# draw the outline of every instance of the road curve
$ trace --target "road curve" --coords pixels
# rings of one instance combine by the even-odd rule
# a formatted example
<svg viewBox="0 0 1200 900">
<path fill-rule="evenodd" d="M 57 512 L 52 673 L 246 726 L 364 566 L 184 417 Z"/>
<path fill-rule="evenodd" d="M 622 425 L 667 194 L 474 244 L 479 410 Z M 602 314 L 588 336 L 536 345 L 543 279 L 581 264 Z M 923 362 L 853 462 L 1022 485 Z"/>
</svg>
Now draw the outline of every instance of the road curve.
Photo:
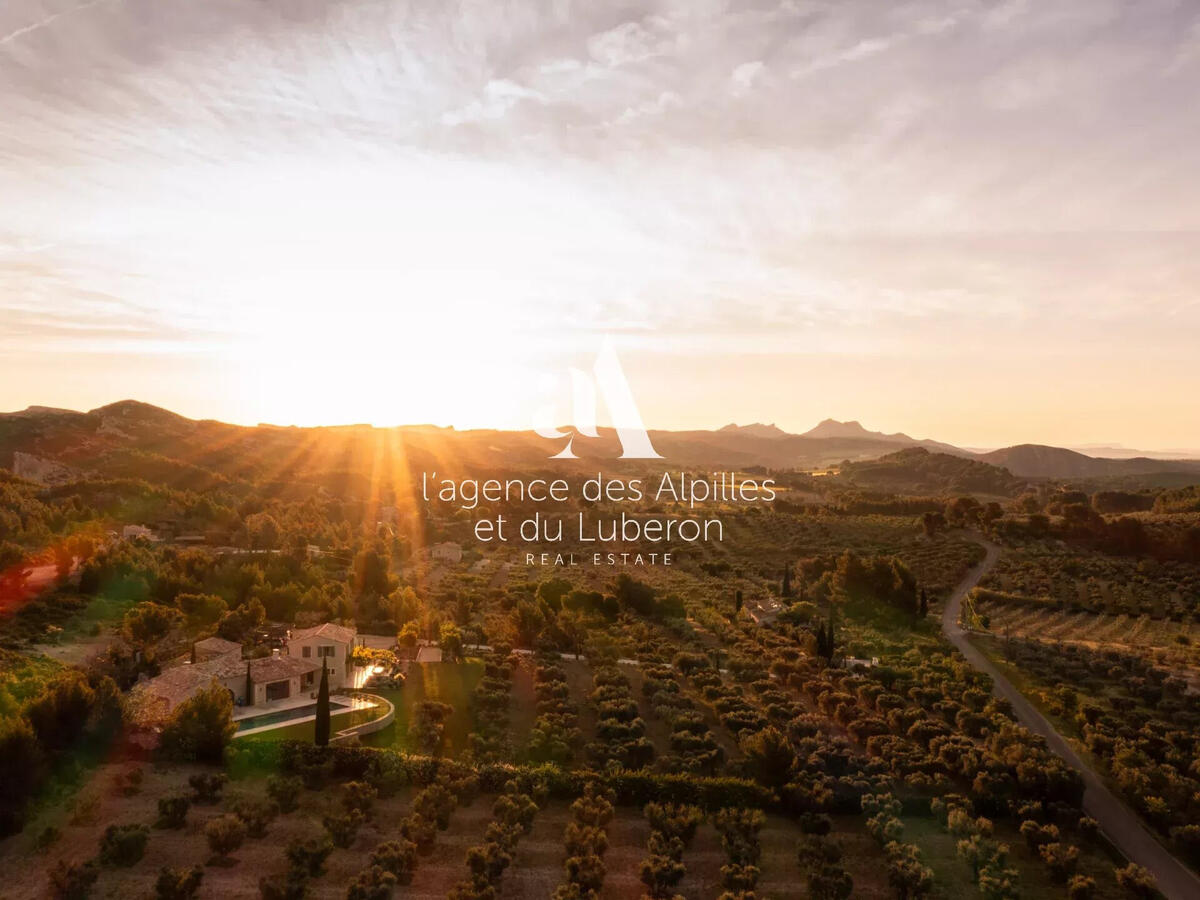
<svg viewBox="0 0 1200 900">
<path fill-rule="evenodd" d="M 1031 731 L 1045 738 L 1049 748 L 1080 773 L 1084 784 L 1083 809 L 1097 821 L 1103 833 L 1129 859 L 1148 870 L 1156 878 L 1158 889 L 1170 900 L 1195 900 L 1200 897 L 1200 879 L 1169 852 L 1140 821 L 1136 814 L 1107 788 L 1098 774 L 1082 760 L 1070 745 L 979 649 L 971 643 L 959 620 L 963 599 L 1000 557 L 1000 547 L 977 536 L 968 535 L 987 550 L 985 558 L 969 572 L 948 600 L 942 613 L 942 629 L 948 639 L 975 668 L 988 674 L 993 680 L 995 694 L 1009 701 L 1019 722 Z"/>
</svg>

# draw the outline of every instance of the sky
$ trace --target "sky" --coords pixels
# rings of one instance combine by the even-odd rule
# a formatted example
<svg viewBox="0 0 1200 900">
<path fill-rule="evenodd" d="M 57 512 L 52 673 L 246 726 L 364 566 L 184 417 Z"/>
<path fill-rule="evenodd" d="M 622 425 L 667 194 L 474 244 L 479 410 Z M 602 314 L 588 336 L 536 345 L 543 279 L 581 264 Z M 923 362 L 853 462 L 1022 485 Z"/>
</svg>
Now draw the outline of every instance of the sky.
<svg viewBox="0 0 1200 900">
<path fill-rule="evenodd" d="M 568 365 L 587 371 L 605 336 L 614 340 L 644 420 L 652 427 L 688 428 L 763 421 L 801 432 L 827 416 L 970 446 L 1113 443 L 1148 449 L 1200 448 L 1200 101 L 1200 7 L 1190 0 L 709 2 L 419 2 L 299 0 L 8 0 L 0 6 L 0 410 L 39 405 L 85 409 L 130 397 L 201 417 L 251 424 L 420 423 L 529 428 L 534 410 L 564 393 Z"/>
</svg>

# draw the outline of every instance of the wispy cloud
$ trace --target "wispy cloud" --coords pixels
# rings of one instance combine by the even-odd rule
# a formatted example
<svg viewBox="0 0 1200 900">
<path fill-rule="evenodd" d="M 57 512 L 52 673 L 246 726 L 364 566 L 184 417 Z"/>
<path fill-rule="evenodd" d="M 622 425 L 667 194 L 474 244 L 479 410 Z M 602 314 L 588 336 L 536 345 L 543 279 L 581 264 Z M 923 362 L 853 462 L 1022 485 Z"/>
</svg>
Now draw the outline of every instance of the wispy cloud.
<svg viewBox="0 0 1200 900">
<path fill-rule="evenodd" d="M 287 341 L 368 341 L 371 353 L 386 354 L 390 329 L 456 327 L 482 355 L 506 327 L 530 339 L 607 330 L 686 336 L 691 345 L 756 351 L 821 342 L 849 352 L 908 346 L 942 352 L 919 334 L 945 334 L 960 347 L 995 339 L 1003 356 L 1086 331 L 1099 347 L 1109 327 L 1148 350 L 1200 330 L 1200 273 L 1188 259 L 1200 257 L 1200 113 L 1200 19 L 1188 5 L 1165 0 L 983 3 L 975 0 L 654 2 L 635 11 L 599 4 L 322 0 L 213 0 L 162 9 L 161 0 L 94 0 L 74 5 L 12 0 L 0 7 L 0 197 L 0 337 L 7 347 L 75 347 L 75 334 L 123 348 L 200 333 L 234 353 Z"/>
</svg>

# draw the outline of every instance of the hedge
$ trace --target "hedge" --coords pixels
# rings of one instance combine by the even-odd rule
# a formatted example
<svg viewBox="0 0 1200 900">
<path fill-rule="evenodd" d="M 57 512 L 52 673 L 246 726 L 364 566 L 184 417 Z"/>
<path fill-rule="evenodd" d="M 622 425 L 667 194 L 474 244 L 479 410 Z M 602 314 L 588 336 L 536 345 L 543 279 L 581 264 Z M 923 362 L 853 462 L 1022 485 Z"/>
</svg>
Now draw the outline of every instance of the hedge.
<svg viewBox="0 0 1200 900">
<path fill-rule="evenodd" d="M 639 771 L 598 772 L 584 769 L 566 770 L 550 764 L 535 766 L 494 763 L 471 766 L 458 761 L 406 754 L 395 750 L 357 746 L 318 746 L 300 742 L 248 742 L 231 749 L 229 763 L 234 772 L 275 771 L 291 773 L 332 761 L 334 777 L 356 781 L 369 777 L 372 761 L 385 755 L 395 758 L 410 784 L 422 786 L 432 783 L 441 771 L 456 776 L 472 773 L 477 774 L 481 792 L 502 793 L 507 782 L 515 779 L 524 790 L 542 784 L 552 797 L 571 800 L 582 794 L 586 783 L 596 781 L 613 790 L 618 805 L 639 806 L 652 801 L 693 804 L 709 810 L 733 806 L 761 808 L 780 808 L 780 800 L 774 793 L 751 780 L 727 777 L 700 777 L 684 774 L 663 774 Z"/>
</svg>

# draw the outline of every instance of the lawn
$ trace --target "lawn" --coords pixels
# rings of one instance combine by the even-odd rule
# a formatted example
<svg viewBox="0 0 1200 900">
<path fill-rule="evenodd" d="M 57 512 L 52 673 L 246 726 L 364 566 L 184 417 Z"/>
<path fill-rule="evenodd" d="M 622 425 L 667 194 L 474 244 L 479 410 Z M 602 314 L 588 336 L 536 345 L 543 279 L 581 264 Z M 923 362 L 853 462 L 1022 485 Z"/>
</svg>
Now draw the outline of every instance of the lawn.
<svg viewBox="0 0 1200 900">
<path fill-rule="evenodd" d="M 409 668 L 407 680 L 403 688 L 398 690 L 375 692 L 391 701 L 396 707 L 395 722 L 381 731 L 361 738 L 364 744 L 416 752 L 416 748 L 410 746 L 408 731 L 411 711 L 415 704 L 423 700 L 434 700 L 448 704 L 455 709 L 446 726 L 446 756 L 458 756 L 467 748 L 469 734 L 474 730 L 474 721 L 471 709 L 472 692 L 483 675 L 483 662 L 477 659 L 469 659 L 460 663 L 447 662 L 414 664 Z"/>
</svg>

